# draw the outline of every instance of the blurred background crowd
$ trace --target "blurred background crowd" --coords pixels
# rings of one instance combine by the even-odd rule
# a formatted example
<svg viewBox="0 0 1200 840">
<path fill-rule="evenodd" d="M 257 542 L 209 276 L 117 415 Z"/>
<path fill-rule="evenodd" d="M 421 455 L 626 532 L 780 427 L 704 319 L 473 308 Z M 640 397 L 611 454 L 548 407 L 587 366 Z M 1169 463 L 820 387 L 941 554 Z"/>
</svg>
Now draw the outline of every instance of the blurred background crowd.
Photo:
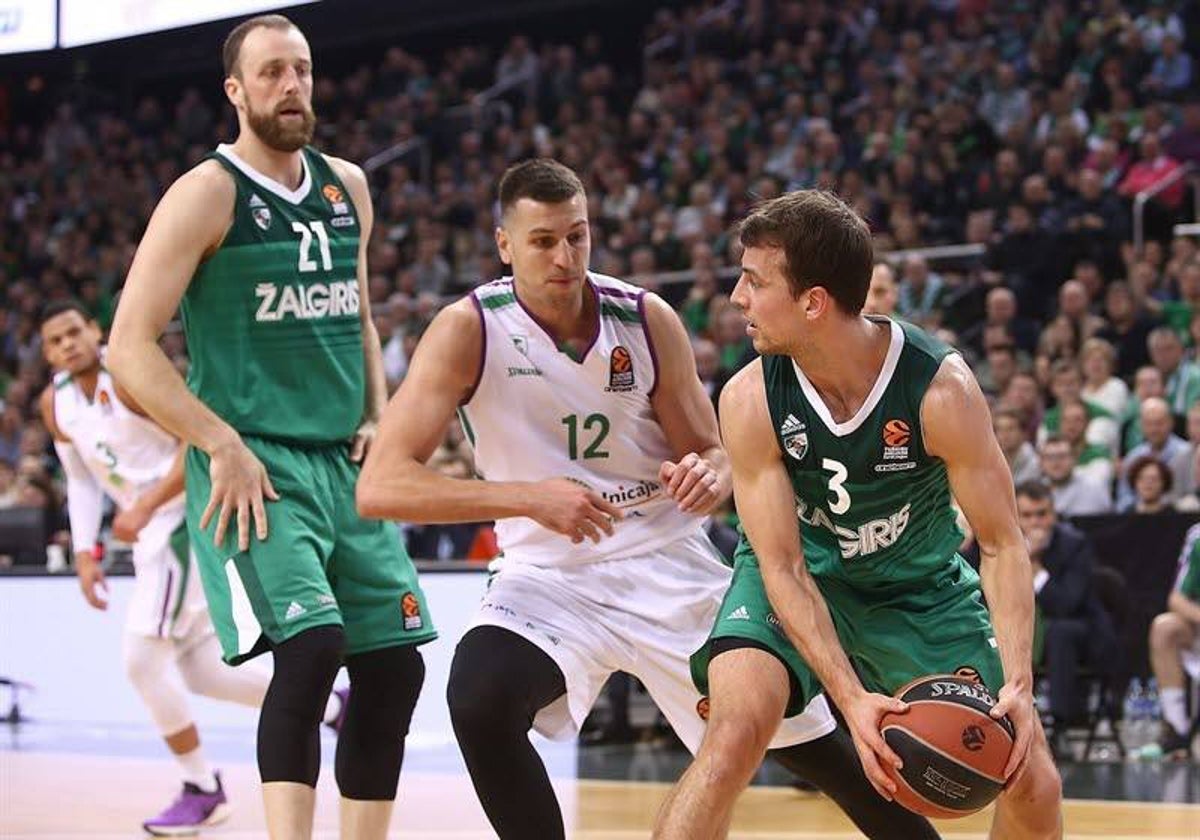
<svg viewBox="0 0 1200 840">
<path fill-rule="evenodd" d="M 317 48 L 318 146 L 367 166 L 378 220 L 370 250 L 370 296 L 392 390 L 397 387 L 424 326 L 446 301 L 505 272 L 494 249 L 495 181 L 510 162 L 534 155 L 552 156 L 577 169 L 588 189 L 593 235 L 592 269 L 644 284 L 676 305 L 691 332 L 700 376 L 715 398 L 723 382 L 750 357 L 741 318 L 728 300 L 739 259 L 730 229 L 755 201 L 792 189 L 818 187 L 842 194 L 872 225 L 880 258 L 868 307 L 933 328 L 970 360 L 994 408 L 996 432 L 1017 479 L 1046 481 L 1060 515 L 1200 509 L 1200 255 L 1193 223 L 1200 152 L 1200 5 L 1194 2 L 919 0 L 812 2 L 731 0 L 641 9 L 642 31 L 608 23 L 566 38 L 497 32 L 439 50 L 381 44 L 325 66 Z M 51 531 L 63 528 L 63 489 L 36 399 L 49 380 L 39 341 L 37 313 L 48 300 L 77 296 L 107 328 L 139 237 L 157 200 L 174 179 L 237 129 L 215 82 L 113 90 L 79 70 L 65 74 L 7 74 L 0 95 L 0 507 L 42 510 Z M 409 529 L 410 549 L 420 557 L 488 556 L 488 544 L 476 528 Z M 445 471 L 470 476 L 470 450 L 455 431 L 435 457 Z M 181 370 L 187 367 L 186 346 L 176 331 L 163 338 Z"/>
</svg>

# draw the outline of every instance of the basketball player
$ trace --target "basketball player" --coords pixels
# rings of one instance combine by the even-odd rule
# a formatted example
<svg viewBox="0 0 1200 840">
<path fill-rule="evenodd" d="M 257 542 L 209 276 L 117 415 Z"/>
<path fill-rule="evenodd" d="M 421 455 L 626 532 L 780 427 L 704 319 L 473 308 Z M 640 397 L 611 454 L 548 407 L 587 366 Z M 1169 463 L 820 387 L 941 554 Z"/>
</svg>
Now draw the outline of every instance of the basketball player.
<svg viewBox="0 0 1200 840">
<path fill-rule="evenodd" d="M 237 142 L 221 146 L 171 187 L 158 206 L 137 253 L 116 316 L 108 360 L 118 380 L 155 419 L 189 444 L 185 466 L 188 524 L 207 598 L 226 661 L 236 664 L 270 649 L 275 669 L 260 718 L 257 755 L 272 838 L 310 837 L 319 764 L 318 724 L 326 695 L 344 657 L 352 688 L 338 742 L 336 776 L 342 796 L 341 829 L 344 838 L 385 837 L 397 785 L 404 740 L 425 670 L 416 646 L 435 636 L 414 571 L 393 525 L 360 520 L 354 508 L 354 483 L 386 396 L 381 354 L 366 295 L 366 249 L 373 219 L 367 184 L 360 168 L 309 147 L 313 131 L 311 54 L 304 36 L 285 16 L 253 17 L 232 30 L 224 46 L 225 93 L 239 115 Z M 180 303 L 191 362 L 188 389 L 156 342 Z"/>
<path fill-rule="evenodd" d="M 688 657 L 703 641 L 731 574 L 702 530 L 703 518 L 729 494 L 729 472 L 710 400 L 698 378 L 687 334 L 677 316 L 660 298 L 619 280 L 588 272 L 590 242 L 585 189 L 572 170 L 544 158 L 515 165 L 499 182 L 498 252 L 514 275 L 482 286 L 438 315 L 422 339 L 403 384 L 383 416 L 378 444 L 369 455 L 357 488 L 363 514 L 426 523 L 495 520 L 504 559 L 456 652 L 447 689 L 453 726 L 477 792 L 494 829 L 503 840 L 563 838 L 563 818 L 541 761 L 527 738 L 530 727 L 551 738 L 574 737 L 609 674 L 620 669 L 640 678 L 685 744 L 695 751 L 702 737 L 706 704 L 690 681 Z M 782 763 L 829 792 L 872 837 L 935 837 L 927 822 L 876 797 L 858 766 L 848 737 L 836 727 L 823 698 L 816 696 L 783 725 L 769 724 Z M 485 480 L 454 480 L 424 466 L 457 410 L 475 452 L 476 467 Z"/>
<path fill-rule="evenodd" d="M 219 776 L 207 761 L 180 682 L 194 693 L 260 707 L 270 678 L 262 671 L 236 671 L 223 663 L 198 580 L 191 572 L 184 515 L 182 453 L 178 440 L 148 419 L 101 365 L 100 328 L 76 301 L 50 303 L 42 313 L 41 336 L 45 359 L 57 373 L 40 398 L 41 411 L 67 478 L 67 500 L 76 567 L 85 600 L 96 609 L 107 610 L 106 581 L 95 553 L 105 494 L 120 507 L 113 523 L 114 536 L 133 543 L 135 587 L 126 618 L 123 654 L 125 670 L 182 771 L 183 791 L 167 809 L 142 825 L 150 834 L 163 835 L 192 832 L 224 820 L 230 814 Z"/>
<path fill-rule="evenodd" d="M 867 225 L 832 194 L 805 189 L 764 203 L 741 224 L 742 272 L 731 298 L 749 320 L 748 333 L 761 356 L 728 383 L 720 400 L 722 432 L 730 456 L 737 504 L 744 530 L 731 585 L 708 645 L 696 654 L 694 670 L 711 693 L 710 723 L 699 754 L 661 813 L 656 837 L 690 839 L 716 836 L 767 744 L 762 734 L 782 715 L 803 707 L 822 685 L 845 717 L 867 774 L 883 797 L 896 790 L 881 763 L 900 764 L 877 730 L 880 716 L 906 707 L 888 695 L 917 676 L 954 672 L 979 678 L 999 698 L 993 716 L 1009 715 L 1017 733 L 991 835 L 1004 840 L 1061 837 L 1061 785 L 1031 699 L 1032 587 L 1030 561 L 1018 526 L 1011 477 L 993 434 L 983 395 L 960 357 L 919 329 L 886 318 L 861 316 L 872 269 L 872 244 Z M 981 604 L 980 579 L 955 552 L 961 540 L 950 495 L 961 504 L 981 549 L 983 586 L 992 615 Z M 746 643 L 740 662 L 722 656 L 704 668 L 712 649 L 730 645 Z"/>
<path fill-rule="evenodd" d="M 1167 610 L 1154 618 L 1149 635 L 1150 655 L 1154 675 L 1158 682 L 1162 706 L 1162 720 L 1160 738 L 1139 750 L 1140 757 L 1152 759 L 1165 757 L 1169 760 L 1190 758 L 1195 714 L 1189 719 L 1185 691 L 1185 674 L 1192 679 L 1200 678 L 1200 524 L 1188 529 L 1180 555 L 1180 566 L 1174 587 L 1167 600 Z"/>
</svg>

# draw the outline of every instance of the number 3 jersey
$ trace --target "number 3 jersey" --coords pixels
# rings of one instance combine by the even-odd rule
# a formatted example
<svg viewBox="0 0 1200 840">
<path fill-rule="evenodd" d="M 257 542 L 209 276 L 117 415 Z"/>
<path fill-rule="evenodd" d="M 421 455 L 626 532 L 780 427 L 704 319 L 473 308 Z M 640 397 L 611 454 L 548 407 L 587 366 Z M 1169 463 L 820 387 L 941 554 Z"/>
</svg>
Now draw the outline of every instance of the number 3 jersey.
<svg viewBox="0 0 1200 840">
<path fill-rule="evenodd" d="M 110 374 L 101 368 L 93 395 L 90 401 L 68 372 L 60 372 L 54 378 L 54 420 L 71 443 L 101 488 L 123 509 L 129 509 L 140 495 L 167 476 L 179 445 L 177 439 L 148 419 L 135 413 L 121 402 Z M 171 506 L 182 510 L 182 493 Z"/>
<path fill-rule="evenodd" d="M 485 480 L 521 482 L 566 477 L 586 485 L 625 512 L 611 536 L 604 536 L 597 545 L 588 539 L 577 545 L 526 517 L 503 519 L 496 524 L 497 539 L 507 561 L 545 566 L 570 565 L 644 554 L 699 531 L 700 519 L 681 513 L 658 480 L 659 467 L 674 456 L 650 403 L 657 379 L 657 362 L 644 317 L 644 290 L 613 278 L 589 272 L 584 294 L 594 295 L 599 322 L 594 340 L 578 361 L 549 334 L 517 298 L 512 277 L 482 285 L 471 294 L 483 324 L 483 356 L 478 384 L 458 413 L 474 450 L 476 470 Z"/>
<path fill-rule="evenodd" d="M 926 589 L 940 574 L 958 570 L 963 561 L 954 555 L 963 537 L 956 524 L 945 463 L 924 450 L 920 412 L 924 394 L 946 356 L 954 351 L 912 325 L 889 320 L 892 339 L 881 371 L 859 412 L 844 422 L 836 423 L 823 400 L 798 365 L 789 356 L 767 356 L 762 359 L 766 395 L 774 429 L 793 486 L 806 563 L 814 577 L 881 594 Z"/>
</svg>

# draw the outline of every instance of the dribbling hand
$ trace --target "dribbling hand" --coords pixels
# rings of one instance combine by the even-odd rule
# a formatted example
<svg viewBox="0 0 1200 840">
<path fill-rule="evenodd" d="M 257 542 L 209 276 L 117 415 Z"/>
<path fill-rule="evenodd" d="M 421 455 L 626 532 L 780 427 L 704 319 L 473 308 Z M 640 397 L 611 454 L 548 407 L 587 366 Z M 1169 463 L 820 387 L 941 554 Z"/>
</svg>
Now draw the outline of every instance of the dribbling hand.
<svg viewBox="0 0 1200 840">
<path fill-rule="evenodd" d="M 725 495 L 720 474 L 713 465 L 695 453 L 688 453 L 678 462 L 664 461 L 660 468 L 659 478 L 667 495 L 676 501 L 681 512 L 703 516 L 711 512 Z"/>
<path fill-rule="evenodd" d="M 1004 773 L 1006 784 L 1013 782 L 1022 774 L 1027 764 L 1034 730 L 1034 700 L 1032 692 L 1027 686 L 1020 683 L 1006 683 L 1000 690 L 996 705 L 989 712 L 993 719 L 1000 720 L 1007 715 L 1015 729 L 1015 740 Z"/>
<path fill-rule="evenodd" d="M 200 520 L 200 528 L 206 530 L 214 514 L 218 514 L 214 537 L 214 546 L 223 546 L 230 517 L 236 514 L 238 552 L 249 550 L 251 517 L 253 517 L 256 537 L 264 542 L 268 535 L 268 523 L 263 498 L 273 501 L 280 499 L 262 463 L 249 449 L 239 437 L 219 447 L 210 455 L 211 494 Z"/>
<path fill-rule="evenodd" d="M 902 767 L 902 761 L 887 744 L 879 729 L 879 721 L 885 713 L 891 712 L 901 714 L 908 710 L 908 705 L 898 699 L 880 694 L 863 691 L 855 698 L 840 707 L 851 735 L 867 778 L 882 797 L 890 801 L 894 798 L 896 784 L 883 767 L 888 764 L 898 770 Z"/>
<path fill-rule="evenodd" d="M 611 536 L 614 532 L 614 522 L 624 517 L 621 510 L 603 498 L 593 490 L 581 482 L 565 478 L 560 478 L 538 482 L 530 486 L 529 511 L 528 516 L 550 530 L 568 537 L 577 545 L 587 538 L 598 544 L 604 534 Z"/>
</svg>

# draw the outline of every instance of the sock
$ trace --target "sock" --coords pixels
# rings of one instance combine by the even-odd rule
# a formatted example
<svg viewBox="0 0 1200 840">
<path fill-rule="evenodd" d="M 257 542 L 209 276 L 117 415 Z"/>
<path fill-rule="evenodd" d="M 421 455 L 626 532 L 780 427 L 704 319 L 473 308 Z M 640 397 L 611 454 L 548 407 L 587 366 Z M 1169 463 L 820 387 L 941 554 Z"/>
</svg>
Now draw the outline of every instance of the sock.
<svg viewBox="0 0 1200 840">
<path fill-rule="evenodd" d="M 1183 735 L 1188 731 L 1189 723 L 1187 718 L 1184 689 L 1173 687 L 1163 687 L 1160 691 L 1160 698 L 1163 718 L 1178 734 Z"/>
<path fill-rule="evenodd" d="M 212 768 L 207 761 L 200 746 L 186 754 L 177 754 L 175 758 L 183 769 L 183 781 L 196 785 L 204 793 L 212 793 L 217 790 L 218 784 Z"/>
</svg>

